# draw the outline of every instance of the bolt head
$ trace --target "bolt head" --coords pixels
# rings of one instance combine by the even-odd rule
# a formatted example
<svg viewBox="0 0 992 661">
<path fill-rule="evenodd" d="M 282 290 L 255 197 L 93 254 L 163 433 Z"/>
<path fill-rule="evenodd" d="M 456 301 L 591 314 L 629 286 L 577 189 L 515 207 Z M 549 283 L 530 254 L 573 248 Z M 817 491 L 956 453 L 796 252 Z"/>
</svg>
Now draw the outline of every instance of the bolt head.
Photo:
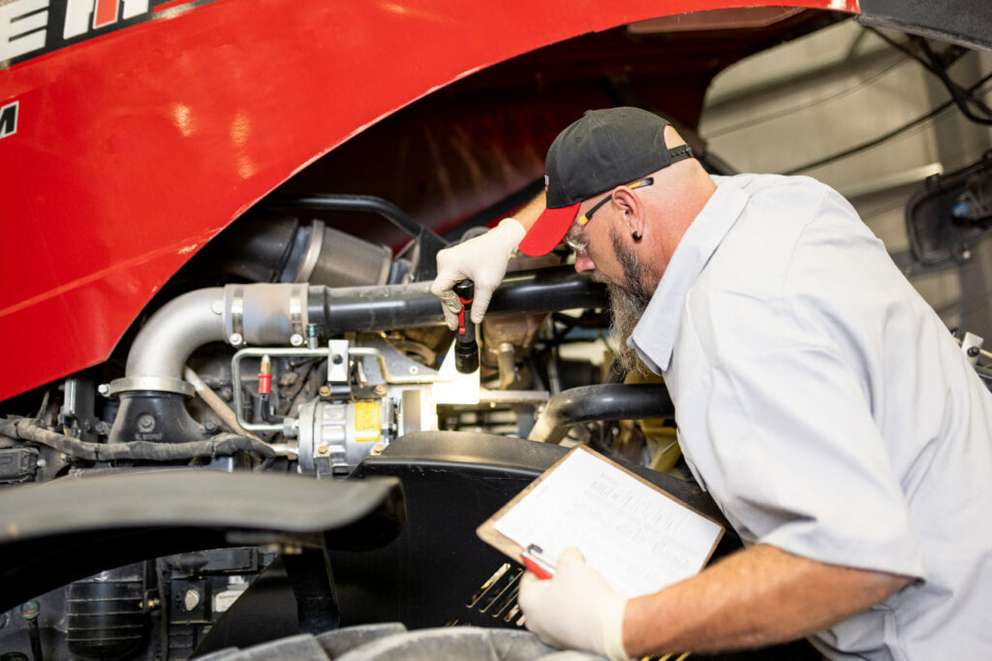
<svg viewBox="0 0 992 661">
<path fill-rule="evenodd" d="M 290 338 L 290 344 L 295 347 L 301 346 L 304 342 L 304 339 L 302 335 L 298 333 L 293 333 Z"/>
<path fill-rule="evenodd" d="M 228 339 L 229 343 L 234 346 L 240 346 L 244 341 L 243 336 L 239 333 L 235 332 L 230 335 Z"/>
<path fill-rule="evenodd" d="M 320 455 L 325 455 L 329 454 L 330 450 L 330 447 L 326 444 L 324 444 L 320 446 L 319 445 L 318 452 Z"/>
<path fill-rule="evenodd" d="M 318 392 L 321 397 L 328 397 L 331 395 L 331 391 L 330 386 L 324 385 L 319 388 Z"/>
<path fill-rule="evenodd" d="M 195 589 L 190 588 L 186 591 L 183 597 L 183 606 L 187 612 L 192 611 L 199 605 L 201 597 L 199 592 Z"/>
<path fill-rule="evenodd" d="M 419 372 L 419 368 L 417 366 L 413 365 L 411 366 L 410 366 L 408 370 L 410 374 L 416 374 Z"/>
<path fill-rule="evenodd" d="M 153 415 L 145 413 L 138 417 L 137 424 L 139 431 L 146 433 L 154 431 L 157 423 Z"/>
<path fill-rule="evenodd" d="M 214 300 L 211 305 L 211 310 L 214 314 L 219 315 L 223 314 L 224 308 L 224 302 L 220 300 Z"/>
<path fill-rule="evenodd" d="M 104 397 L 109 397 L 110 393 L 110 388 L 109 384 L 105 383 L 98 386 L 97 390 L 100 395 Z"/>
<path fill-rule="evenodd" d="M 374 387 L 374 393 L 379 396 L 382 396 L 386 394 L 386 388 L 383 384 L 379 384 Z"/>
</svg>

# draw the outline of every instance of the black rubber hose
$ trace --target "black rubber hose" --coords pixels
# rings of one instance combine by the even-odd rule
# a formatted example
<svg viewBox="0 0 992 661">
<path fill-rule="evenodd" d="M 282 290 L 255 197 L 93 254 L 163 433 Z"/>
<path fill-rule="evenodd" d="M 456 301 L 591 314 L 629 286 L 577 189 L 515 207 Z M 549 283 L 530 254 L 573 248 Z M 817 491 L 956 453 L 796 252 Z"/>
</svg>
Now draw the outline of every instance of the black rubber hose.
<svg viewBox="0 0 992 661">
<path fill-rule="evenodd" d="M 425 227 L 419 224 L 402 209 L 392 202 L 375 196 L 342 194 L 315 194 L 296 197 L 284 197 L 275 199 L 270 202 L 273 206 L 288 208 L 298 208 L 325 211 L 348 211 L 374 213 L 380 216 L 399 229 L 410 236 L 416 237 L 425 231 Z"/>
<path fill-rule="evenodd" d="M 13 438 L 45 445 L 74 458 L 95 461 L 131 460 L 136 461 L 171 461 L 231 455 L 239 451 L 252 452 L 264 458 L 271 458 L 277 456 L 273 449 L 259 440 L 234 434 L 223 433 L 206 440 L 181 443 L 164 443 L 141 441 L 122 443 L 95 443 L 82 441 L 44 428 L 28 418 L 0 420 L 0 434 Z"/>
<path fill-rule="evenodd" d="M 558 443 L 564 438 L 569 427 L 579 423 L 596 421 L 670 417 L 674 416 L 674 407 L 665 385 L 649 384 L 605 384 L 573 388 L 562 392 L 550 399 L 531 431 L 528 440 Z"/>
<path fill-rule="evenodd" d="M 357 331 L 376 331 L 442 324 L 444 319 L 439 299 L 430 293 L 430 282 L 373 287 L 330 288 L 312 285 L 309 291 L 309 319 L 322 325 L 329 334 Z M 608 305 L 607 293 L 604 285 L 574 271 L 571 267 L 564 266 L 510 273 L 494 292 L 487 314 L 493 316 L 549 312 L 580 308 L 602 308 Z"/>
</svg>

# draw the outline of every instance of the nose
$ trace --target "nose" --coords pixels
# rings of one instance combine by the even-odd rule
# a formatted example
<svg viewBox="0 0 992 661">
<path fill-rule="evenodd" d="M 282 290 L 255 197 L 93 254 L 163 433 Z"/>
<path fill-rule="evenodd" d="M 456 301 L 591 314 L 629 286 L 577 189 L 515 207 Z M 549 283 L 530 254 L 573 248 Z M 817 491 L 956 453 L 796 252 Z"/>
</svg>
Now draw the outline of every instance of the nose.
<svg viewBox="0 0 992 661">
<path fill-rule="evenodd" d="M 580 273 L 595 270 L 595 265 L 590 257 L 586 254 L 576 255 L 575 265 L 574 265 L 576 272 Z"/>
</svg>

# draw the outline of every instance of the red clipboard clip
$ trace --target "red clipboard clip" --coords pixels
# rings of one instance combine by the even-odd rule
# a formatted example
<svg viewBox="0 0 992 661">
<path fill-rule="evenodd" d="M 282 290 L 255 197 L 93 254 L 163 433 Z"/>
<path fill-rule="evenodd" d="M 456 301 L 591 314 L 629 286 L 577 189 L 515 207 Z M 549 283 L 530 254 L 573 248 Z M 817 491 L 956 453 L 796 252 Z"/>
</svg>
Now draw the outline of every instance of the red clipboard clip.
<svg viewBox="0 0 992 661">
<path fill-rule="evenodd" d="M 526 570 L 534 574 L 540 580 L 547 580 L 553 577 L 555 573 L 555 568 L 549 563 L 541 557 L 543 550 L 538 546 L 534 544 L 530 544 L 521 554 L 520 559 Z"/>
</svg>

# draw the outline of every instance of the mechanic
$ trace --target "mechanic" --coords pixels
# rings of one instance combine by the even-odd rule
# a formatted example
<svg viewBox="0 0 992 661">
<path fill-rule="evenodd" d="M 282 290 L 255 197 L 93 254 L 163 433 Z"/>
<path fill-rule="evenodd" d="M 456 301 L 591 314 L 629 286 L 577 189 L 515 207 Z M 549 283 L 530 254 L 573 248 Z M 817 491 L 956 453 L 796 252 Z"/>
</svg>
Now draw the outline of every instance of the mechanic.
<svg viewBox="0 0 992 661">
<path fill-rule="evenodd" d="M 641 362 L 664 377 L 676 408 L 682 452 L 698 483 L 712 495 L 746 546 L 695 576 L 651 595 L 626 600 L 572 549 L 563 554 L 551 581 L 527 576 L 518 597 L 529 627 L 547 642 L 616 658 L 758 647 L 806 636 L 824 655 L 836 659 L 992 658 L 992 471 L 992 399 L 941 320 L 912 287 L 850 204 L 832 189 L 810 178 L 763 175 L 709 176 L 668 122 L 642 109 L 619 108 L 588 112 L 556 137 L 546 158 L 546 211 L 538 201 L 483 235 L 440 252 L 433 291 L 444 300 L 449 320 L 459 307 L 449 288 L 466 276 L 477 283 L 473 317 L 479 322 L 515 248 L 533 256 L 548 252 L 564 239 L 576 253 L 575 267 L 608 284 L 625 366 Z"/>
</svg>

